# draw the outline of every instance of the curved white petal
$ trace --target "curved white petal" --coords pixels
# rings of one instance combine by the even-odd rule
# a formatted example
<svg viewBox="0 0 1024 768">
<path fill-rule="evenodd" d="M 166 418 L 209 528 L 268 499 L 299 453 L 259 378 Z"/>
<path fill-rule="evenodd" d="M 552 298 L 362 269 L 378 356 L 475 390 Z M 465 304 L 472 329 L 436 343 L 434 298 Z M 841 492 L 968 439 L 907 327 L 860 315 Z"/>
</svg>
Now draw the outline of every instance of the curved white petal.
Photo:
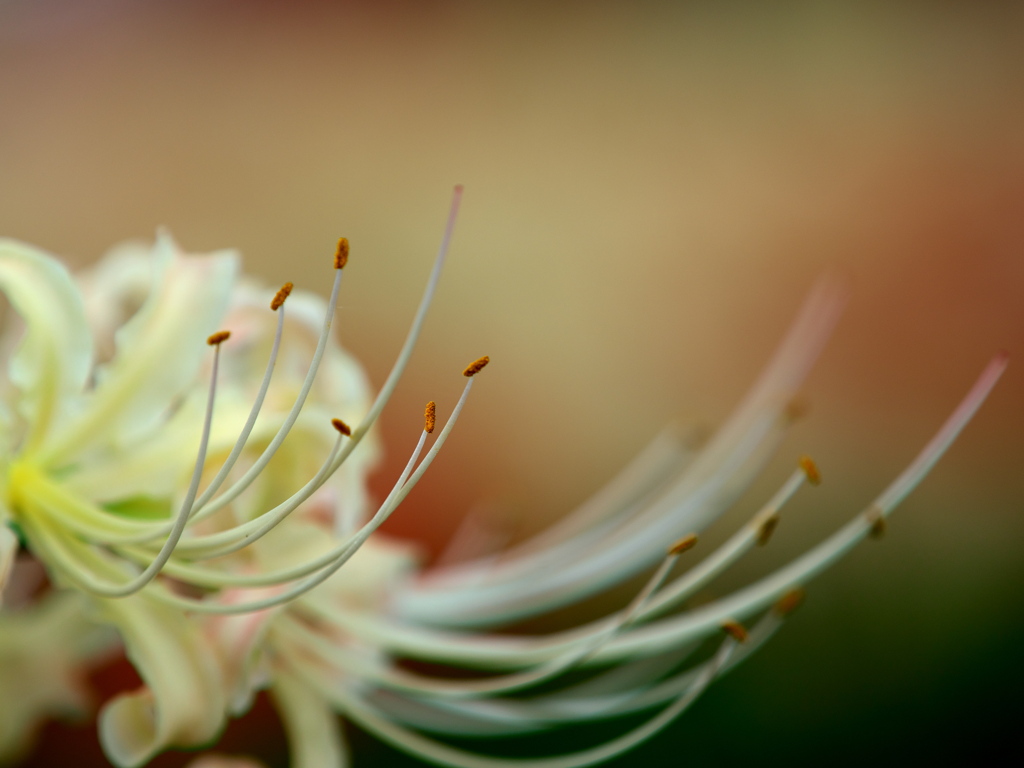
<svg viewBox="0 0 1024 768">
<path fill-rule="evenodd" d="M 112 637 L 88 622 L 79 596 L 63 592 L 53 592 L 36 604 L 19 610 L 0 613 L 0 764 L 6 765 L 19 753 L 28 747 L 37 729 L 47 719 L 56 716 L 79 715 L 88 709 L 89 695 L 84 679 L 88 663 L 107 653 Z"/>
<path fill-rule="evenodd" d="M 166 607 L 141 593 L 127 598 L 97 601 L 99 615 L 118 629 L 125 643 L 127 654 L 146 685 L 135 692 L 119 695 L 105 705 L 99 716 L 100 739 L 108 758 L 119 768 L 142 765 L 160 751 L 171 746 L 198 746 L 214 738 L 224 725 L 226 704 L 222 681 L 214 655 L 196 625 L 176 610 Z"/>
<path fill-rule="evenodd" d="M 29 450 L 37 448 L 50 431 L 53 424 L 68 413 L 68 400 L 81 392 L 87 381 L 92 364 L 92 343 L 80 295 L 66 269 L 53 257 L 38 249 L 14 240 L 0 239 L 0 287 L 26 325 L 24 335 L 8 364 L 10 382 L 20 391 L 19 410 L 28 425 L 25 448 Z"/>
<path fill-rule="evenodd" d="M 237 257 L 233 252 L 223 251 L 204 256 L 185 256 L 167 234 L 161 234 L 153 248 L 152 289 L 142 308 L 116 333 L 116 352 L 112 361 L 97 372 L 97 385 L 88 409 L 62 432 L 44 456 L 51 463 L 66 463 L 89 445 L 122 448 L 143 437 L 162 421 L 179 398 L 191 385 L 208 351 L 205 338 L 218 329 L 227 308 L 237 268 Z"/>
<path fill-rule="evenodd" d="M 153 268 L 152 243 L 141 241 L 131 241 L 117 245 L 109 250 L 96 264 L 85 270 L 75 273 L 74 277 L 82 295 L 86 314 L 93 335 L 98 363 L 103 363 L 114 357 L 116 333 L 144 304 L 152 289 Z"/>
<path fill-rule="evenodd" d="M 272 694 L 288 734 L 291 768 L 346 768 L 349 763 L 337 718 L 329 702 L 318 692 L 294 675 L 282 672 L 277 675 L 272 690 Z"/>
</svg>

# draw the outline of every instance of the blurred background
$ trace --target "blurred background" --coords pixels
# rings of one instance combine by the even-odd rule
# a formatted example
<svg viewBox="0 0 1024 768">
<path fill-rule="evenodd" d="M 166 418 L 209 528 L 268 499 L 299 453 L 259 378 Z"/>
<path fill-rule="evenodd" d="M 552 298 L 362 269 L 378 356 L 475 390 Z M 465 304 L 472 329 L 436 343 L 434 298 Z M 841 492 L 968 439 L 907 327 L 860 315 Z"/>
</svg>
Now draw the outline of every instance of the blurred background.
<svg viewBox="0 0 1024 768">
<path fill-rule="evenodd" d="M 1011 369 L 959 442 L 899 510 L 883 542 L 866 544 L 810 586 L 808 602 L 774 641 L 707 694 L 678 724 L 613 765 L 731 764 L 752 760 L 771 765 L 965 764 L 1018 745 L 1024 638 L 1024 197 L 1024 6 L 1018 3 L 318 2 L 0 0 L 0 230 L 84 265 L 124 238 L 150 237 L 163 224 L 191 251 L 237 246 L 250 273 L 322 292 L 328 285 L 333 242 L 344 233 L 353 245 L 338 327 L 379 386 L 405 335 L 441 234 L 452 184 L 467 185 L 452 256 L 419 350 L 381 428 L 389 456 L 375 480 L 383 494 L 418 430 L 424 401 L 454 402 L 464 364 L 484 353 L 493 361 L 444 453 L 389 528 L 436 556 L 466 513 L 480 513 L 514 540 L 536 532 L 589 496 L 667 423 L 710 428 L 723 421 L 772 352 L 815 278 L 836 272 L 851 288 L 847 314 L 805 388 L 810 410 L 762 478 L 711 535 L 722 537 L 749 516 L 805 452 L 816 458 L 826 482 L 793 503 L 769 548 L 755 553 L 719 589 L 742 583 L 800 552 L 842 524 L 898 473 L 941 423 L 994 351 L 1009 350 Z M 282 764 L 283 748 L 274 718 L 259 712 L 230 728 L 225 748 Z M 76 765 L 102 764 L 87 725 L 47 728 L 31 766 L 55 765 L 55 743 L 75 743 Z M 419 765 L 351 729 L 356 766 Z M 154 764 L 179 767 L 189 756 L 173 753 Z"/>
</svg>

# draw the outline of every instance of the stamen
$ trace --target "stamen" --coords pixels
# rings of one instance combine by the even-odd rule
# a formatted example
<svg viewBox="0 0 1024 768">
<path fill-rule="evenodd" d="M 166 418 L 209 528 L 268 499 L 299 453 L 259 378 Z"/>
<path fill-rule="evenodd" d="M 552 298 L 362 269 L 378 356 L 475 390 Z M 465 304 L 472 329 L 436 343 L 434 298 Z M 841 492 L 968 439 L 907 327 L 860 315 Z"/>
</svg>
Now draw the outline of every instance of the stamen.
<svg viewBox="0 0 1024 768">
<path fill-rule="evenodd" d="M 317 586 L 336 572 L 359 548 L 364 540 L 384 522 L 398 504 L 391 504 L 396 494 L 406 482 L 425 443 L 426 433 L 421 432 L 419 441 L 399 479 L 373 518 L 355 535 L 348 541 L 338 545 L 323 555 L 291 569 L 253 576 L 237 576 L 209 574 L 214 580 L 205 582 L 211 585 L 232 585 L 265 586 L 293 580 L 305 576 L 310 576 L 281 593 L 245 603 L 222 604 L 211 600 L 199 600 L 175 596 L 160 596 L 164 601 L 185 609 L 208 613 L 231 614 L 247 613 L 288 603 Z M 261 523 L 260 527 L 251 532 L 245 531 L 243 537 L 233 545 L 214 552 L 204 553 L 203 558 L 218 556 L 239 550 L 265 535 L 284 519 L 299 503 L 292 505 L 287 502 L 270 512 L 273 516 L 268 522 L 257 518 L 249 523 Z M 233 530 L 225 532 L 237 535 L 244 526 L 237 526 Z M 331 466 L 329 458 L 322 468 Z M 312 480 L 303 490 L 313 485 Z"/>
<path fill-rule="evenodd" d="M 341 435 L 350 436 L 352 432 L 350 427 L 345 422 L 338 418 L 333 418 L 331 421 L 332 425 Z"/>
<path fill-rule="evenodd" d="M 436 413 L 436 404 L 434 401 L 430 401 L 426 406 L 425 411 L 425 423 L 424 430 L 427 434 L 432 433 L 435 427 Z"/>
<path fill-rule="evenodd" d="M 678 540 L 669 550 L 669 554 L 673 556 L 678 556 L 692 548 L 698 543 L 698 534 L 692 533 Z"/>
<path fill-rule="evenodd" d="M 196 559 L 207 559 L 232 553 L 244 548 L 270 531 L 316 492 L 333 470 L 331 468 L 345 437 L 339 433 L 332 449 L 316 474 L 309 481 L 282 503 L 252 519 L 223 531 L 191 537 L 181 543 L 180 550 L 189 557 Z M 204 509 L 200 514 L 206 514 Z"/>
<path fill-rule="evenodd" d="M 283 305 L 284 297 L 276 308 L 279 309 L 275 335 L 263 378 L 247 419 L 230 453 L 213 479 L 194 504 L 190 524 L 206 518 L 214 512 L 217 508 L 205 507 L 207 503 L 220 488 L 243 451 L 260 412 L 270 384 L 281 344 L 286 313 Z M 279 296 L 287 287 L 290 293 L 292 283 L 286 283 L 278 293 Z"/>
<path fill-rule="evenodd" d="M 474 379 L 469 379 L 455 408 L 422 462 L 412 470 L 426 439 L 426 432 L 421 433 L 420 440 L 401 477 L 373 517 L 352 539 L 327 555 L 332 559 L 328 566 L 278 595 L 245 603 L 226 605 L 213 602 L 163 595 L 161 599 L 184 608 L 211 613 L 245 613 L 287 603 L 323 582 L 344 565 L 359 549 L 368 537 L 388 518 L 420 480 L 444 444 L 465 404 Z M 207 558 L 221 555 L 243 548 L 270 531 L 288 514 L 311 494 L 310 488 L 318 488 L 334 463 L 329 457 L 319 473 L 288 501 L 255 519 L 224 532 L 204 537 L 202 544 L 219 543 L 226 539 L 235 541 L 231 545 L 202 553 L 199 557 Z M 194 545 L 199 540 L 191 540 L 187 544 Z"/>
<path fill-rule="evenodd" d="M 450 569 L 401 590 L 395 601 L 396 611 L 404 617 L 441 625 L 483 626 L 493 622 L 510 623 L 530 615 L 574 602 L 650 565 L 653 556 L 685 531 L 703 528 L 727 505 L 736 490 L 748 484 L 759 472 L 788 426 L 779 413 L 797 390 L 833 326 L 843 298 L 834 281 L 822 282 L 806 303 L 798 319 L 770 363 L 732 417 L 701 452 L 697 460 L 658 489 L 656 497 L 640 503 L 616 535 L 607 535 L 607 530 L 588 530 L 588 547 L 575 542 L 554 553 L 529 543 L 501 562 L 483 561 Z M 538 562 L 558 562 L 557 588 L 536 579 Z"/>
<path fill-rule="evenodd" d="M 161 571 L 172 555 L 188 522 L 204 467 L 211 429 L 219 368 L 220 344 L 227 336 L 227 332 L 220 332 L 225 337 L 213 342 L 214 357 L 200 444 L 190 482 L 169 534 L 155 558 L 143 571 L 123 584 L 116 585 L 110 582 L 103 582 L 90 578 L 84 581 L 79 577 L 79 582 L 85 590 L 102 597 L 122 597 L 134 594 L 151 582 Z M 85 548 L 86 553 L 94 553 L 91 549 Z"/>
<path fill-rule="evenodd" d="M 1005 351 L 999 353 L 991 360 L 968 393 L 938 432 L 913 461 L 877 500 L 877 506 L 886 513 L 892 509 L 910 493 L 938 460 L 981 405 L 1008 365 L 1008 356 Z"/>
<path fill-rule="evenodd" d="M 797 468 L 753 517 L 748 525 L 743 527 L 716 550 L 657 595 L 644 610 L 643 618 L 647 619 L 664 612 L 691 596 L 734 563 L 756 543 L 766 542 L 777 524 L 780 510 L 808 480 L 803 468 Z"/>
<path fill-rule="evenodd" d="M 346 266 L 349 256 L 349 242 L 346 237 L 341 237 L 338 241 L 334 261 L 334 269 L 341 270 Z"/>
<path fill-rule="evenodd" d="M 805 591 L 799 588 L 795 588 L 784 595 L 776 603 L 774 607 L 774 611 L 781 616 L 787 616 L 796 610 L 803 602 L 805 598 Z"/>
<path fill-rule="evenodd" d="M 405 341 L 393 366 L 384 384 L 363 420 L 353 433 L 352 438 L 335 460 L 333 469 L 337 469 L 346 460 L 375 422 L 391 397 L 406 367 L 414 349 L 438 284 L 443 266 L 447 256 L 461 200 L 463 189 L 461 185 L 457 185 L 454 189 L 446 225 L 440 246 L 423 295 Z"/>
<path fill-rule="evenodd" d="M 426 443 L 426 432 L 421 432 L 418 442 L 403 471 L 385 501 L 371 519 L 355 534 L 327 552 L 300 565 L 278 570 L 256 574 L 233 574 L 190 564 L 175 564 L 168 574 L 203 587 L 261 587 L 277 585 L 304 577 L 349 559 L 360 543 L 381 525 L 393 509 L 390 503 L 396 493 L 407 481 Z M 199 539 L 189 540 L 184 546 L 199 544 L 214 545 L 229 544 L 218 549 L 201 550 L 195 555 L 196 559 L 208 559 L 239 550 L 268 533 L 312 493 L 302 495 L 314 485 L 315 477 L 295 496 L 257 518 L 231 529 Z M 176 603 L 182 607 L 217 612 L 215 603 L 208 601 L 194 601 L 190 603 Z M 340 434 L 333 451 L 321 467 L 321 473 L 326 472 L 343 439 Z"/>
<path fill-rule="evenodd" d="M 441 679 L 413 673 L 391 667 L 379 668 L 368 667 L 363 658 L 353 662 L 358 666 L 354 669 L 352 656 L 315 632 L 311 632 L 294 620 L 282 617 L 284 628 L 294 639 L 328 662 L 359 674 L 363 677 L 394 690 L 409 691 L 445 699 L 477 697 L 483 695 L 506 694 L 534 686 L 563 674 L 583 663 L 633 621 L 653 594 L 664 582 L 676 560 L 677 553 L 670 552 L 627 607 L 598 628 L 580 635 L 560 654 L 531 668 L 504 675 L 477 680 L 461 680 Z M 681 541 L 695 543 L 697 537 L 691 536 Z"/>
<path fill-rule="evenodd" d="M 650 658 L 625 664 L 581 684 L 520 700 L 487 701 L 485 714 L 474 702 L 463 705 L 453 702 L 443 703 L 444 710 L 504 722 L 513 719 L 553 727 L 561 724 L 608 718 L 642 711 L 673 701 L 692 687 L 701 674 L 716 663 L 714 658 L 674 674 L 654 684 L 650 684 L 661 672 L 645 676 L 655 670 L 670 670 L 685 654 L 673 660 L 671 655 L 657 663 Z M 718 667 L 718 674 L 724 673 L 749 656 L 771 638 L 782 625 L 784 618 L 770 611 L 751 628 L 749 640 L 740 646 L 730 639 L 724 641 L 736 649 L 727 663 Z M 603 687 L 602 681 L 614 679 L 619 683 Z M 633 674 L 641 669 L 646 671 Z"/>
<path fill-rule="evenodd" d="M 278 306 L 278 319 L 272 346 L 261 384 L 247 419 L 230 453 L 209 485 L 193 504 L 193 511 L 189 521 L 190 525 L 208 517 L 220 508 L 213 506 L 204 506 L 220 488 L 241 454 L 253 429 L 269 388 L 281 344 L 285 319 L 283 300 Z M 142 543 L 167 534 L 171 529 L 172 525 L 164 525 L 152 532 L 141 536 L 121 537 L 111 543 L 127 544 Z M 282 292 L 292 284 L 287 283 L 278 293 Z"/>
<path fill-rule="evenodd" d="M 304 679 L 342 711 L 346 712 L 354 723 L 405 752 L 439 765 L 448 765 L 458 768 L 579 768 L 607 761 L 645 741 L 662 730 L 690 706 L 727 665 L 738 645 L 727 638 L 713 656 L 684 690 L 672 703 L 656 715 L 632 730 L 599 746 L 560 756 L 545 758 L 505 758 L 484 756 L 449 746 L 423 736 L 396 723 L 364 700 L 350 693 L 343 686 L 331 685 L 320 673 L 299 660 L 300 671 Z"/>
<path fill-rule="evenodd" d="M 821 484 L 821 474 L 815 462 L 808 456 L 805 455 L 800 457 L 799 464 L 804 471 L 810 484 L 816 486 Z"/>
<path fill-rule="evenodd" d="M 736 621 L 728 620 L 721 625 L 721 629 L 727 634 L 738 642 L 742 643 L 747 641 L 749 634 L 745 627 Z"/>
<path fill-rule="evenodd" d="M 779 515 L 773 515 L 765 520 L 761 525 L 758 532 L 757 543 L 760 546 L 765 546 L 770 539 L 772 534 L 778 525 L 779 519 Z"/>
<path fill-rule="evenodd" d="M 292 284 L 287 282 L 278 292 L 271 304 L 272 309 L 279 310 L 274 339 L 262 381 L 247 419 L 230 453 L 209 485 L 195 501 L 189 523 L 193 524 L 208 517 L 218 510 L 219 506 L 207 504 L 226 479 L 243 451 L 260 412 L 270 384 L 281 344 L 285 319 L 284 301 L 291 292 Z M 143 535 L 119 537 L 108 543 L 123 544 L 143 543 L 167 534 L 172 528 L 171 523 L 158 527 Z"/>
<path fill-rule="evenodd" d="M 871 525 L 869 533 L 870 537 L 877 540 L 883 538 L 887 529 L 887 521 L 885 515 L 877 505 L 873 505 L 865 512 L 865 516 Z"/>
<path fill-rule="evenodd" d="M 713 604 L 682 617 L 666 620 L 656 627 L 650 626 L 637 630 L 634 637 L 618 639 L 607 647 L 603 659 L 625 653 L 641 640 L 648 654 L 673 647 L 703 633 L 710 622 L 727 620 L 731 615 L 747 616 L 772 604 L 788 591 L 819 573 L 861 541 L 890 510 L 906 496 L 941 456 L 981 405 L 1005 369 L 1007 362 L 1006 354 L 999 354 L 988 364 L 969 391 L 935 435 L 897 479 L 887 487 L 867 510 L 859 514 L 832 535 L 788 564 L 748 586 Z M 653 601 L 646 614 L 660 609 L 660 598 Z M 876 509 L 883 514 L 871 513 Z"/>
<path fill-rule="evenodd" d="M 217 498 L 204 503 L 195 515 L 205 517 L 224 507 L 250 486 L 267 465 L 287 436 L 298 417 L 312 386 L 328 343 L 340 289 L 342 270 L 337 269 L 322 325 L 320 336 L 305 378 L 291 409 L 273 438 L 259 457 L 240 478 Z"/>
<path fill-rule="evenodd" d="M 287 282 L 277 291 L 270 304 L 270 308 L 275 311 L 276 311 L 280 308 L 291 293 L 294 287 L 293 282 Z"/>
<path fill-rule="evenodd" d="M 206 343 L 211 346 L 216 346 L 229 339 L 231 334 L 230 331 L 224 330 L 213 333 L 209 336 Z"/>
<path fill-rule="evenodd" d="M 467 366 L 463 373 L 464 377 L 472 377 L 481 371 L 489 362 L 489 356 L 483 356 Z"/>
</svg>

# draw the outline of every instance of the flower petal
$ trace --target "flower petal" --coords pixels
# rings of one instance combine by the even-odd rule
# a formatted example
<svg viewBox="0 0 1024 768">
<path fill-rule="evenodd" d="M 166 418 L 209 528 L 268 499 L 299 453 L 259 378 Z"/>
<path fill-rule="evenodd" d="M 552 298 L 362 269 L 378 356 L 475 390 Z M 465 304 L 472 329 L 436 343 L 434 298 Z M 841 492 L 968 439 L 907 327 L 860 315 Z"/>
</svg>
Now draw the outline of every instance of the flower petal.
<svg viewBox="0 0 1024 768">
<path fill-rule="evenodd" d="M 19 411 L 30 426 L 24 447 L 31 450 L 38 447 L 56 420 L 67 414 L 68 399 L 81 392 L 86 383 L 92 364 L 92 341 L 86 321 L 81 297 L 67 271 L 55 258 L 36 248 L 14 240 L 2 239 L 0 243 L 0 287 L 26 325 L 24 336 L 9 362 L 8 373 L 11 382 L 21 393 Z"/>
<path fill-rule="evenodd" d="M 117 696 L 103 707 L 99 718 L 100 740 L 109 759 L 117 766 L 135 766 L 143 764 L 160 751 L 171 746 L 198 746 L 214 738 L 224 725 L 226 703 L 221 679 L 212 649 L 206 643 L 197 625 L 172 608 L 168 608 L 143 594 L 126 598 L 97 601 L 100 615 L 119 630 L 125 642 L 127 655 L 146 684 L 141 690 Z"/>
<path fill-rule="evenodd" d="M 88 709 L 90 695 L 84 678 L 88 666 L 108 653 L 111 636 L 88 622 L 80 596 L 62 592 L 51 592 L 34 605 L 0 614 L 0 764 L 7 765 L 16 755 L 29 746 L 37 730 L 46 719 L 56 716 L 79 715 Z"/>
<path fill-rule="evenodd" d="M 193 382 L 208 351 L 204 342 L 208 335 L 217 330 L 226 310 L 237 269 L 237 256 L 231 251 L 221 251 L 202 257 L 184 255 L 168 234 L 161 233 L 153 249 L 152 289 L 142 308 L 116 333 L 116 351 L 112 362 L 97 372 L 98 382 L 90 408 L 65 431 L 45 455 L 50 462 L 65 463 L 89 445 L 105 442 L 107 447 L 122 448 L 141 439 L 164 419 L 177 400 Z"/>
<path fill-rule="evenodd" d="M 296 676 L 282 672 L 276 675 L 272 693 L 288 734 L 290 750 L 290 765 L 294 768 L 344 768 L 350 764 L 336 716 L 327 700 Z"/>
</svg>

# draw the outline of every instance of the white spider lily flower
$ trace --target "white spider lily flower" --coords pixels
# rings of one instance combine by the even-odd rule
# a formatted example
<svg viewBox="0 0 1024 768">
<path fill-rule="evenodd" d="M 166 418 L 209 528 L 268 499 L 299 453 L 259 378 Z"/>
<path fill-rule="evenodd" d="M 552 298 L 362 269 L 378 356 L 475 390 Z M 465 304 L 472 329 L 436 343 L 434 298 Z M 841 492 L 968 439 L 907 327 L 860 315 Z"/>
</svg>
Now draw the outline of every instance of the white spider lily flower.
<svg viewBox="0 0 1024 768">
<path fill-rule="evenodd" d="M 232 253 L 188 258 L 164 234 L 150 253 L 122 248 L 83 279 L 80 288 L 54 258 L 23 244 L 0 240 L 0 285 L 23 324 L 6 339 L 10 351 L 0 438 L 0 594 L 16 550 L 22 544 L 42 562 L 55 586 L 79 592 L 97 619 L 116 628 L 145 686 L 113 698 L 99 714 L 105 752 L 117 766 L 138 766 L 169 746 L 201 746 L 215 738 L 228 714 L 243 713 L 256 689 L 269 688 L 290 737 L 293 768 L 339 768 L 348 762 L 337 713 L 406 751 L 434 763 L 472 768 L 576 768 L 610 759 L 653 735 L 685 710 L 708 685 L 770 637 L 799 600 L 799 588 L 865 536 L 882 530 L 889 514 L 931 468 L 981 404 L 1007 364 L 997 355 L 936 435 L 895 482 L 839 532 L 776 572 L 720 600 L 680 612 L 687 599 L 770 535 L 786 502 L 819 473 L 805 457 L 751 521 L 720 547 L 674 578 L 676 564 L 762 470 L 793 418 L 794 398 L 839 315 L 843 292 L 825 281 L 814 292 L 776 356 L 731 419 L 700 452 L 664 435 L 589 503 L 543 534 L 501 555 L 418 574 L 411 550 L 372 536 L 421 478 L 450 434 L 486 356 L 467 366 L 465 388 L 435 435 L 436 405 L 428 403 L 423 430 L 392 490 L 371 515 L 364 484 L 375 454 L 367 433 L 392 394 L 418 336 L 447 251 L 461 191 L 457 188 L 437 261 L 405 344 L 380 393 L 372 401 L 361 369 L 330 338 L 348 244 L 339 240 L 328 301 L 291 294 L 290 283 L 274 295 L 238 281 Z M 654 709 L 655 713 L 631 731 L 582 752 L 524 761 L 464 752 L 427 735 L 511 735 Z M 500 634 L 498 627 L 579 601 L 647 570 L 649 580 L 625 608 L 583 626 L 542 636 Z M 450 665 L 482 674 L 466 680 L 421 674 L 395 662 L 402 659 Z M 709 655 L 700 651 L 715 634 L 723 638 Z"/>
</svg>

